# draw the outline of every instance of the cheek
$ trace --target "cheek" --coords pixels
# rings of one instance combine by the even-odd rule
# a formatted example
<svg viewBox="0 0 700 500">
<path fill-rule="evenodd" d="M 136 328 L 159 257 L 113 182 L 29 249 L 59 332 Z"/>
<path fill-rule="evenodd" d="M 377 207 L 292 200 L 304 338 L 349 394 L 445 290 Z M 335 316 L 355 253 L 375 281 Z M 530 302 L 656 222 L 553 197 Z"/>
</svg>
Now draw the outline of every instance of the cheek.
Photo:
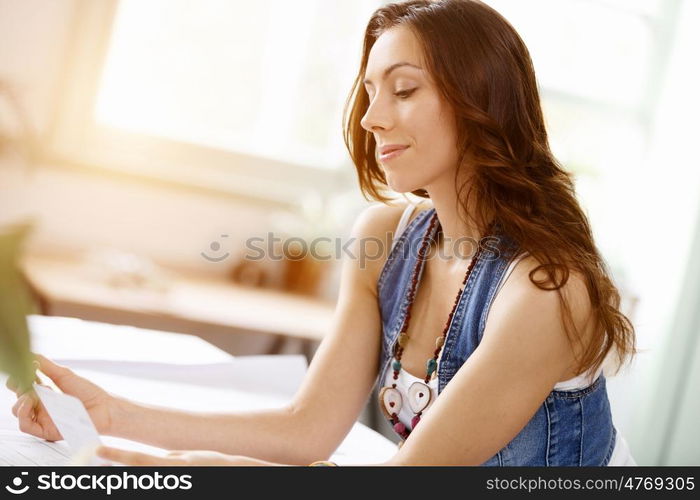
<svg viewBox="0 0 700 500">
<path fill-rule="evenodd" d="M 414 139 L 417 144 L 417 153 L 422 156 L 426 156 L 430 158 L 429 164 L 433 164 L 437 169 L 453 167 L 457 160 L 457 136 L 454 121 L 437 102 L 426 103 L 422 110 L 417 110 L 410 123 L 415 124 L 415 134 Z"/>
</svg>

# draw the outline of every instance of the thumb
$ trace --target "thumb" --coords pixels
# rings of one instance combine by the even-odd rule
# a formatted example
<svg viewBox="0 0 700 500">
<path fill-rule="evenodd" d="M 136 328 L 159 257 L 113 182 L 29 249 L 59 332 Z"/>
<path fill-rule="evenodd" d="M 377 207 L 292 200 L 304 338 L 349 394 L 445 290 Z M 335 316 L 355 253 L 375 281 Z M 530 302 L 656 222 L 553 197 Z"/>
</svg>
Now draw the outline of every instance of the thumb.
<svg viewBox="0 0 700 500">
<path fill-rule="evenodd" d="M 34 354 L 35 358 L 39 364 L 39 369 L 56 383 L 60 388 L 61 384 L 61 380 L 68 375 L 72 375 L 72 371 L 67 367 L 58 364 L 40 354 Z"/>
</svg>

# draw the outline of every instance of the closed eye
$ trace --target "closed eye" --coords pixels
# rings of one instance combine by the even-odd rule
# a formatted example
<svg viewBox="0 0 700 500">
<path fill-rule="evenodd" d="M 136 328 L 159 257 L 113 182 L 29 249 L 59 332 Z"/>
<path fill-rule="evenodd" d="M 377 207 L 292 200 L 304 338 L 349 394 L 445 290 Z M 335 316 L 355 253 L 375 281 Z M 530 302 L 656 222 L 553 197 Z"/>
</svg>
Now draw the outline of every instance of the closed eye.
<svg viewBox="0 0 700 500">
<path fill-rule="evenodd" d="M 417 88 L 412 88 L 414 89 L 409 89 L 395 92 L 394 95 L 402 99 L 405 99 L 409 97 L 416 89 Z"/>
</svg>

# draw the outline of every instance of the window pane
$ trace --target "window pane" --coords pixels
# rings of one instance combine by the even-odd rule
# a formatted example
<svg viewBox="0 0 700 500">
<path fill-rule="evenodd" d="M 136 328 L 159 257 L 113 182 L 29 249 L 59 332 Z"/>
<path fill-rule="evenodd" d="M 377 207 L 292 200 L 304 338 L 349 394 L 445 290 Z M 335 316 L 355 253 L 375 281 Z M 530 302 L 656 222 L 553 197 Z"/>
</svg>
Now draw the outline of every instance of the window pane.
<svg viewBox="0 0 700 500">
<path fill-rule="evenodd" d="M 544 96 L 543 107 L 551 146 L 554 154 L 564 167 L 575 174 L 577 195 L 587 213 L 596 234 L 596 241 L 617 275 L 624 274 L 628 266 L 619 250 L 625 246 L 620 243 L 620 217 L 615 216 L 620 213 L 620 207 L 636 206 L 635 195 L 631 180 L 640 178 L 647 153 L 646 131 L 637 119 L 630 115 L 598 110 L 570 101 Z"/>
<path fill-rule="evenodd" d="M 623 178 L 633 173 L 634 166 L 640 164 L 646 152 L 644 137 L 645 132 L 641 124 L 634 115 L 616 113 L 610 110 L 599 110 L 582 103 L 553 97 L 546 94 L 541 98 L 551 146 L 555 156 L 575 172 L 593 177 L 621 175 Z"/>
<path fill-rule="evenodd" d="M 542 87 L 569 93 L 583 97 L 632 107 L 641 104 L 647 90 L 644 84 L 648 79 L 652 33 L 651 25 L 640 16 L 632 15 L 628 11 L 610 7 L 614 2 L 603 3 L 580 0 L 527 0 L 487 0 L 490 4 L 506 17 L 520 34 L 530 50 L 539 83 Z"/>
<path fill-rule="evenodd" d="M 342 144 L 340 113 L 359 61 L 363 28 L 377 1 L 261 0 L 254 2 L 223 0 L 205 0 L 197 2 L 186 0 L 121 0 L 102 78 L 96 110 L 98 123 L 136 132 L 322 167 L 333 167 L 346 157 Z"/>
</svg>

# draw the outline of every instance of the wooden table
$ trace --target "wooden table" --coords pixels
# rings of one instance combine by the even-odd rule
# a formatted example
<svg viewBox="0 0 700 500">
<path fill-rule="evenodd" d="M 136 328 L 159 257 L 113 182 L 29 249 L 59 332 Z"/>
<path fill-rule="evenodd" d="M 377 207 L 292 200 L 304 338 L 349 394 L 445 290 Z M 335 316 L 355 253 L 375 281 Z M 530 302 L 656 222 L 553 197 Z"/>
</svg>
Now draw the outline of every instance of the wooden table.
<svg viewBox="0 0 700 500">
<path fill-rule="evenodd" d="M 40 302 L 43 315 L 66 316 L 115 324 L 124 324 L 145 328 L 198 335 L 204 338 L 213 335 L 250 333 L 272 335 L 278 340 L 267 353 L 276 353 L 275 346 L 281 345 L 288 338 L 300 339 L 305 348 L 312 352 L 331 327 L 335 304 L 318 299 L 276 291 L 245 287 L 220 278 L 201 276 L 179 271 L 168 271 L 167 289 L 161 290 L 113 287 L 96 277 L 94 272 L 84 262 L 74 258 L 39 255 L 26 255 L 20 266 Z"/>
</svg>

